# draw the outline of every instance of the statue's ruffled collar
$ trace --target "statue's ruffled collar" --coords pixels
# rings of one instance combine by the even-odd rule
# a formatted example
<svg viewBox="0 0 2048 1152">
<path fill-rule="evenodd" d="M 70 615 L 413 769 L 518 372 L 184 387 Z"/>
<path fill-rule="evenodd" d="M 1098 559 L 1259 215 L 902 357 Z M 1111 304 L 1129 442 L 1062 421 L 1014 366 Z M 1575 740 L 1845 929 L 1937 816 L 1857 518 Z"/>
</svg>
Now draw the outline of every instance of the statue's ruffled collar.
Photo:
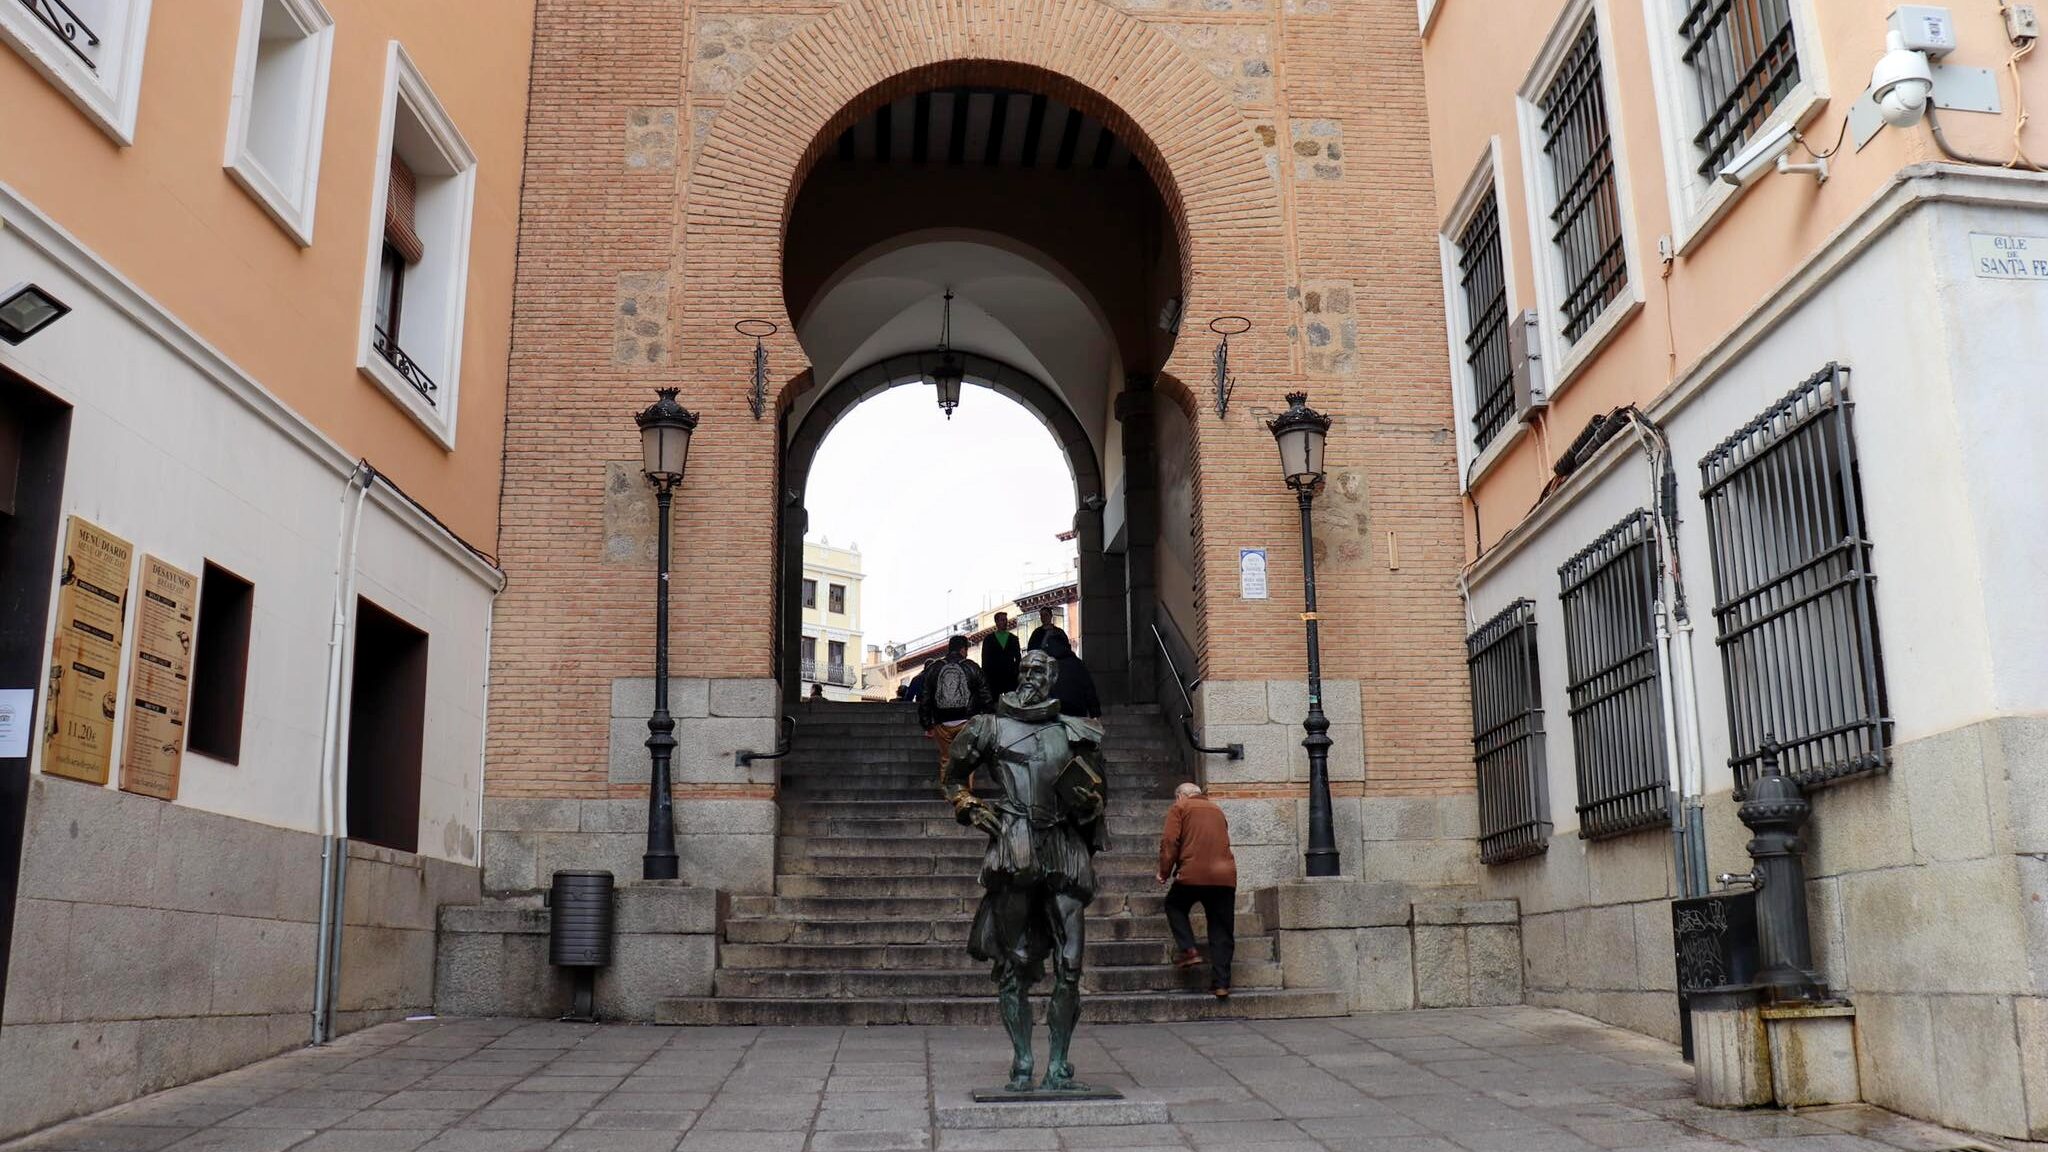
<svg viewBox="0 0 2048 1152">
<path fill-rule="evenodd" d="M 1022 721 L 1036 723 L 1050 723 L 1059 717 L 1059 701 L 1055 698 L 1050 698 L 1034 703 L 1023 703 L 1019 690 L 1003 694 L 998 700 L 998 713 Z"/>
</svg>

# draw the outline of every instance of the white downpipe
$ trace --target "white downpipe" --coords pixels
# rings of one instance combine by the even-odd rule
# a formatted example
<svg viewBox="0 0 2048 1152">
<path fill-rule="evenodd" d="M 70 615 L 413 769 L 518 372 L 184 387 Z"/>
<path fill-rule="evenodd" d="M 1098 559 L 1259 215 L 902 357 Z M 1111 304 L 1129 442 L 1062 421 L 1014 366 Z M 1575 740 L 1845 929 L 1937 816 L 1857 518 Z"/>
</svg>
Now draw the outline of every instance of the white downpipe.
<svg viewBox="0 0 2048 1152">
<path fill-rule="evenodd" d="M 362 506 L 376 473 L 365 461 L 359 461 L 348 475 L 341 499 L 321 746 L 319 824 L 322 840 L 322 869 L 311 1043 L 321 1045 L 331 1037 L 329 1013 L 335 983 L 345 878 L 345 841 L 339 794 L 339 743 L 345 641 L 353 593 Z"/>
<path fill-rule="evenodd" d="M 1659 692 L 1669 786 L 1671 790 L 1671 813 L 1674 877 L 1679 895 L 1690 895 L 1690 872 L 1685 824 L 1684 779 L 1674 697 L 1670 649 L 1672 638 L 1666 606 L 1661 599 L 1653 607 L 1656 639 L 1656 657 L 1660 682 L 1663 687 Z"/>
<path fill-rule="evenodd" d="M 1688 615 L 1678 619 L 1676 651 L 1677 691 L 1685 726 L 1681 749 L 1685 757 L 1684 792 L 1695 895 L 1707 894 L 1709 872 L 1704 834 L 1704 779 L 1701 717 L 1699 711 L 1693 652 L 1693 626 Z"/>
</svg>

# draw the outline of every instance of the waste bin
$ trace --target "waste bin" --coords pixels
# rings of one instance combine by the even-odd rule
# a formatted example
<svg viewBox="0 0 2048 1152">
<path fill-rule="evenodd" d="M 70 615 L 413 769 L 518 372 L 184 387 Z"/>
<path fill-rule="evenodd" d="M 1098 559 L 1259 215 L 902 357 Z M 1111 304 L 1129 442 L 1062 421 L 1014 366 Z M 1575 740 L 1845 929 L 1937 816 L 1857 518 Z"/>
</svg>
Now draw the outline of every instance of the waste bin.
<svg viewBox="0 0 2048 1152">
<path fill-rule="evenodd" d="M 584 1021 L 594 1020 L 594 970 L 612 962 L 614 926 L 614 876 L 608 871 L 564 870 L 553 873 L 549 899 L 550 919 L 549 964 L 575 969 L 575 989 L 573 1010 L 565 1019 Z"/>
</svg>

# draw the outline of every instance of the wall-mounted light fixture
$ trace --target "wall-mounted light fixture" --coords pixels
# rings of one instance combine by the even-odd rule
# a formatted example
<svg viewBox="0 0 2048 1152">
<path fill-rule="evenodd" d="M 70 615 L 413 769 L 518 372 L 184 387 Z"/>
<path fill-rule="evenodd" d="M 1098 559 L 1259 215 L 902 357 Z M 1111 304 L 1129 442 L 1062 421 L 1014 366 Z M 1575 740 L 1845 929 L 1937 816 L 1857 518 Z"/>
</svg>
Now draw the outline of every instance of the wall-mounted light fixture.
<svg viewBox="0 0 2048 1152">
<path fill-rule="evenodd" d="M 8 290 L 0 299 L 0 339 L 11 345 L 18 345 L 65 315 L 72 309 L 34 283 L 22 283 Z"/>
</svg>

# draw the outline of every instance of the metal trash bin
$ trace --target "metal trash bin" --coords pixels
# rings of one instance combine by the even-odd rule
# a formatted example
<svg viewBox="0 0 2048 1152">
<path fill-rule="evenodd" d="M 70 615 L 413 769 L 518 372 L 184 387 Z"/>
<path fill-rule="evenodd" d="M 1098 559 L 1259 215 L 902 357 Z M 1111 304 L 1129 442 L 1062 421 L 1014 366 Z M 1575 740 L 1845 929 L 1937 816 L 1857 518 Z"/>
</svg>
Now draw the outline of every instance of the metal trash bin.
<svg viewBox="0 0 2048 1152">
<path fill-rule="evenodd" d="M 550 913 L 549 964 L 575 969 L 575 988 L 573 1008 L 565 1020 L 594 1021 L 594 970 L 612 962 L 615 916 L 613 874 L 608 871 L 563 870 L 553 873 L 548 902 Z"/>
</svg>

